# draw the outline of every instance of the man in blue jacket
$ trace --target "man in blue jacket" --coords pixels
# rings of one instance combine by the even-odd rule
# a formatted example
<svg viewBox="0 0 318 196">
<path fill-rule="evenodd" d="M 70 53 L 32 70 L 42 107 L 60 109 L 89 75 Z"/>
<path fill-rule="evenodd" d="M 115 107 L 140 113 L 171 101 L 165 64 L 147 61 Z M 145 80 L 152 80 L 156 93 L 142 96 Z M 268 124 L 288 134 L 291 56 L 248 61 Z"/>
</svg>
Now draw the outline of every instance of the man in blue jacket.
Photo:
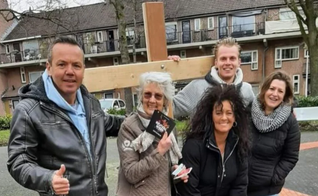
<svg viewBox="0 0 318 196">
<path fill-rule="evenodd" d="M 13 178 L 24 187 L 37 191 L 41 195 L 55 195 L 84 196 L 107 195 L 109 191 L 104 180 L 105 174 L 106 150 L 106 136 L 117 136 L 123 118 L 104 114 L 97 99 L 89 93 L 82 83 L 85 69 L 83 50 L 73 38 L 67 37 L 60 37 L 55 40 L 50 48 L 45 73 L 33 83 L 28 84 L 19 89 L 20 102 L 15 109 L 11 124 L 11 133 L 8 148 L 9 159 L 7 163 L 8 169 Z"/>
</svg>

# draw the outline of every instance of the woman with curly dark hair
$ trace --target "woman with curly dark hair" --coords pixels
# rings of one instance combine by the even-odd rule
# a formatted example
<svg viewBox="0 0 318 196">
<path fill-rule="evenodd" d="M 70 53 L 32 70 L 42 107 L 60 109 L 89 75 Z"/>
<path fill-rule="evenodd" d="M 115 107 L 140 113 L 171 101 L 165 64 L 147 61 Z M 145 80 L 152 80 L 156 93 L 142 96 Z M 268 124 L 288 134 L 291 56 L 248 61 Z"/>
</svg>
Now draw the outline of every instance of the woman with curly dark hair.
<svg viewBox="0 0 318 196">
<path fill-rule="evenodd" d="M 247 196 L 247 159 L 249 146 L 248 139 L 248 126 L 247 113 L 242 99 L 238 92 L 233 85 L 218 85 L 208 89 L 198 104 L 189 129 L 186 135 L 186 140 L 182 152 L 183 157 L 182 162 L 187 167 L 192 167 L 188 183 L 181 183 L 177 184 L 177 189 L 180 195 L 185 196 Z"/>
</svg>

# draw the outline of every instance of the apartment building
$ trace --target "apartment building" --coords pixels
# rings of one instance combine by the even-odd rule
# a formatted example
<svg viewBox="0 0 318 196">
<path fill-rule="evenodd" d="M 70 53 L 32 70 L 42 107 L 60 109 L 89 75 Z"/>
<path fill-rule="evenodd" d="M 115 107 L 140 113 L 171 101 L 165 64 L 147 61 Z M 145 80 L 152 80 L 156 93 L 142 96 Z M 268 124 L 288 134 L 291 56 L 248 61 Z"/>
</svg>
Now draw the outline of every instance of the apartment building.
<svg viewBox="0 0 318 196">
<path fill-rule="evenodd" d="M 307 53 L 304 46 L 295 16 L 284 4 L 284 0 L 269 0 L 265 1 L 245 0 L 238 1 L 208 0 L 165 0 L 165 5 L 166 35 L 167 46 L 169 55 L 178 55 L 182 58 L 192 57 L 212 54 L 212 49 L 219 38 L 230 36 L 235 37 L 242 47 L 241 58 L 242 62 L 241 67 L 244 74 L 244 80 L 252 84 L 254 92 L 257 93 L 260 84 L 265 76 L 275 70 L 280 69 L 288 71 L 293 81 L 295 95 L 303 95 L 305 91 L 306 76 L 305 72 Z M 5 107 L 3 113 L 12 113 L 14 106 L 18 103 L 17 90 L 24 84 L 35 81 L 44 71 L 48 47 L 56 35 L 66 35 L 73 36 L 81 45 L 85 53 L 85 61 L 87 69 L 94 67 L 120 65 L 119 38 L 113 7 L 108 4 L 100 3 L 90 5 L 38 13 L 29 13 L 39 17 L 27 17 L 17 22 L 0 42 L 0 71 L 5 74 L 5 88 L 2 93 L 2 101 Z M 133 42 L 136 34 L 136 54 L 137 62 L 147 62 L 145 41 L 141 16 L 137 17 L 138 28 L 135 33 L 132 21 L 132 13 L 126 11 L 126 18 L 128 25 L 126 31 L 126 35 L 129 42 L 131 55 Z M 124 92 L 121 88 L 99 92 L 92 92 L 97 98 L 124 98 Z M 135 92 L 132 100 L 138 100 Z M 185 84 L 179 83 L 178 87 Z"/>
</svg>

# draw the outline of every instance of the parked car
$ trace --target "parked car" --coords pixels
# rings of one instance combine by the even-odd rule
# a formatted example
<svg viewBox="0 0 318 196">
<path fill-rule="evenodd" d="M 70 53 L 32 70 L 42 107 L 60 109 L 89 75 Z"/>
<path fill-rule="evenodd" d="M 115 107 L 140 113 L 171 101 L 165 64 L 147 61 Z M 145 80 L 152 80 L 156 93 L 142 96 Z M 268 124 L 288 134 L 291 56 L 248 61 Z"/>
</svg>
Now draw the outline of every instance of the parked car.
<svg viewBox="0 0 318 196">
<path fill-rule="evenodd" d="M 126 109 L 126 105 L 124 101 L 120 99 L 116 99 L 110 98 L 107 99 L 101 99 L 99 100 L 101 105 L 102 110 L 103 110 L 106 114 L 109 109 L 121 110 L 124 109 L 124 110 Z"/>
</svg>

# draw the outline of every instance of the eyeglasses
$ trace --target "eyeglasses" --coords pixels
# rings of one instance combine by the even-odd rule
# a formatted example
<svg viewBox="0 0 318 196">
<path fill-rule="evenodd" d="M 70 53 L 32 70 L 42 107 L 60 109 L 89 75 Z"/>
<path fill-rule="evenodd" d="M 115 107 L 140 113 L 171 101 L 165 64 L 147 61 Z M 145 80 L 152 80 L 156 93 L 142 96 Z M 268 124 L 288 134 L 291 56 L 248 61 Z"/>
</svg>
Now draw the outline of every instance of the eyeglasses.
<svg viewBox="0 0 318 196">
<path fill-rule="evenodd" d="M 155 99 L 159 101 L 163 99 L 163 95 L 159 93 L 154 93 L 154 94 L 150 92 L 144 92 L 143 97 L 146 99 L 150 99 L 153 95 L 155 98 Z"/>
</svg>

